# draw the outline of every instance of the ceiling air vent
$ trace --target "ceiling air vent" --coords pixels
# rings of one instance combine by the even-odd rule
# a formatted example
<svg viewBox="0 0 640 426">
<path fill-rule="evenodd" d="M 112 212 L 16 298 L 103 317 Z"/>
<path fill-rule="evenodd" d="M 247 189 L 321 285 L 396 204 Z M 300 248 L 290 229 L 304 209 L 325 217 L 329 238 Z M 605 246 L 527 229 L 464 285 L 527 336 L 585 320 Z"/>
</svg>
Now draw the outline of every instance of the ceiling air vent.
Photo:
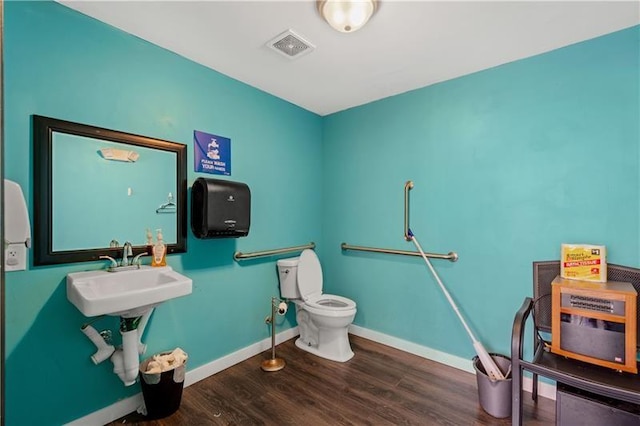
<svg viewBox="0 0 640 426">
<path fill-rule="evenodd" d="M 314 46 L 302 37 L 291 30 L 287 30 L 270 41 L 267 44 L 270 48 L 291 59 L 300 57 L 314 50 L 316 46 Z"/>
</svg>

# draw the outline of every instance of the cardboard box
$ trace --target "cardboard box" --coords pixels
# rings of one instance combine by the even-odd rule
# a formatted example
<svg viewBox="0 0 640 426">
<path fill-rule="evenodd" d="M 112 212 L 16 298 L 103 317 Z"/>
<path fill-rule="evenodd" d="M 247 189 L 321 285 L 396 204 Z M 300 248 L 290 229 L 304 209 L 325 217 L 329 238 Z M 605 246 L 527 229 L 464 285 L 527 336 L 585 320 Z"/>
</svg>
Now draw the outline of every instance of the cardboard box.
<svg viewBox="0 0 640 426">
<path fill-rule="evenodd" d="M 561 244 L 561 277 L 571 279 L 599 282 L 607 282 L 606 247 L 601 245 L 577 244 Z"/>
</svg>

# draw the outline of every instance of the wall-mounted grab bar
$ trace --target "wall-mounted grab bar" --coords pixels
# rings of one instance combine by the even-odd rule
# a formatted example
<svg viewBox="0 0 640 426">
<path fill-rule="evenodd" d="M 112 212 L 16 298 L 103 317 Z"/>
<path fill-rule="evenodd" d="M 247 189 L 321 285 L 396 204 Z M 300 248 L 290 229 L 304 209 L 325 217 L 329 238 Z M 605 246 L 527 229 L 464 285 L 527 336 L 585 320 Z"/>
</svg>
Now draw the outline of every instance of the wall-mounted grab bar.
<svg viewBox="0 0 640 426">
<path fill-rule="evenodd" d="M 350 250 L 372 252 L 398 255 L 415 256 L 422 257 L 421 253 L 419 252 L 391 249 L 359 246 L 350 245 L 346 243 L 342 243 L 341 246 L 342 250 Z M 409 192 L 414 186 L 413 182 L 409 180 L 405 183 L 404 190 L 404 240 L 411 241 L 412 237 L 410 234 L 409 218 L 410 202 Z M 429 258 L 450 260 L 452 262 L 456 262 L 459 258 L 457 252 L 450 252 L 447 254 L 423 253 Z"/>
<path fill-rule="evenodd" d="M 358 246 L 350 245 L 346 243 L 342 243 L 341 246 L 342 250 L 350 250 L 371 252 L 391 254 L 399 255 L 416 256 L 421 257 L 421 253 L 417 252 L 400 250 L 380 248 Z M 453 252 L 449 252 L 448 254 L 444 254 L 424 253 L 428 258 L 443 259 L 450 260 L 451 262 L 455 262 L 459 259 L 457 253 Z"/>
<path fill-rule="evenodd" d="M 316 246 L 314 242 L 311 242 L 310 244 L 292 247 L 277 249 L 254 252 L 249 253 L 235 252 L 234 255 L 234 260 L 239 261 L 253 258 L 270 256 L 287 253 L 293 252 L 302 251 L 306 249 L 314 249 Z"/>
<path fill-rule="evenodd" d="M 404 188 L 404 237 L 406 241 L 411 241 L 411 237 L 409 235 L 409 209 L 410 211 L 409 204 L 409 192 L 414 186 L 412 181 L 406 181 Z"/>
</svg>

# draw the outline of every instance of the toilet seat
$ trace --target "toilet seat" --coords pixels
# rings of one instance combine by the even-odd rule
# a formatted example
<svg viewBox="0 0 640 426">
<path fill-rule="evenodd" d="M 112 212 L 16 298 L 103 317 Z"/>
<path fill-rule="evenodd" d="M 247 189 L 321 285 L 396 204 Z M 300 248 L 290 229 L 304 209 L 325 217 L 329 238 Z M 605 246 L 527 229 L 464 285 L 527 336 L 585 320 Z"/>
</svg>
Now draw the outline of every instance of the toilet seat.
<svg viewBox="0 0 640 426">
<path fill-rule="evenodd" d="M 356 308 L 355 302 L 348 298 L 336 295 L 326 294 L 322 294 L 320 295 L 309 299 L 305 301 L 305 305 L 318 309 L 337 311 L 348 311 L 352 310 Z"/>
<path fill-rule="evenodd" d="M 339 317 L 355 314 L 356 306 L 355 302 L 345 297 L 322 293 L 323 283 L 322 269 L 319 261 L 314 251 L 309 249 L 305 249 L 300 256 L 298 266 L 298 287 L 306 308 L 311 313 L 315 313 L 319 315 Z"/>
<path fill-rule="evenodd" d="M 355 302 L 347 298 L 335 295 L 327 294 L 323 294 L 311 299 L 305 301 L 303 309 L 313 315 L 319 316 L 336 318 L 354 316 L 357 310 Z"/>
<path fill-rule="evenodd" d="M 318 258 L 313 250 L 305 249 L 300 255 L 298 263 L 298 278 L 297 283 L 300 294 L 303 300 L 317 299 L 322 294 L 323 280 L 322 269 Z"/>
</svg>

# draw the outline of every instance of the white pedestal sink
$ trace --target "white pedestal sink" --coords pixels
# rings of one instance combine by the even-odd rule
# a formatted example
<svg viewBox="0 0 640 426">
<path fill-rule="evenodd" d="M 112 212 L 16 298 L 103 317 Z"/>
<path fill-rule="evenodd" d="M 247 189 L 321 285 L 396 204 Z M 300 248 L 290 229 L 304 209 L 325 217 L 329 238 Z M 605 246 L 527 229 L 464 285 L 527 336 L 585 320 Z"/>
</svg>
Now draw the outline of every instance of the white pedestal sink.
<svg viewBox="0 0 640 426">
<path fill-rule="evenodd" d="M 192 290 L 192 279 L 175 272 L 170 266 L 160 267 L 142 266 L 138 269 L 132 269 L 114 272 L 108 272 L 104 270 L 71 273 L 67 275 L 67 299 L 86 316 L 110 315 L 128 318 L 141 316 L 150 309 L 167 300 L 190 294 Z"/>
</svg>

